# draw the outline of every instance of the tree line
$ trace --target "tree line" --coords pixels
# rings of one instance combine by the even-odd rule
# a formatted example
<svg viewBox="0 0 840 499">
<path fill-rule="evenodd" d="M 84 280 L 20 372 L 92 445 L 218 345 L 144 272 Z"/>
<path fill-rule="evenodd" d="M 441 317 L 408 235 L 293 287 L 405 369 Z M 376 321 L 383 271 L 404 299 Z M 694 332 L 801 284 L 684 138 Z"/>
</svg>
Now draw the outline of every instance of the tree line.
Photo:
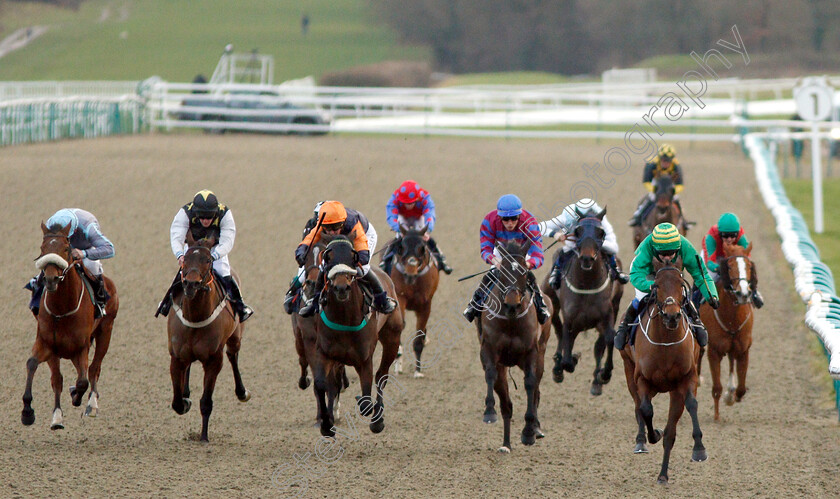
<svg viewBox="0 0 840 499">
<path fill-rule="evenodd" d="M 455 73 L 521 70 L 545 71 L 572 75 L 591 73 L 614 67 L 627 67 L 649 57 L 668 54 L 688 55 L 692 51 L 703 53 L 722 37 L 728 39 L 732 25 L 736 25 L 750 54 L 798 54 L 811 59 L 840 51 L 840 2 L 835 0 L 455 0 L 369 0 L 377 15 L 395 29 L 404 42 L 431 46 L 436 69 Z"/>
</svg>

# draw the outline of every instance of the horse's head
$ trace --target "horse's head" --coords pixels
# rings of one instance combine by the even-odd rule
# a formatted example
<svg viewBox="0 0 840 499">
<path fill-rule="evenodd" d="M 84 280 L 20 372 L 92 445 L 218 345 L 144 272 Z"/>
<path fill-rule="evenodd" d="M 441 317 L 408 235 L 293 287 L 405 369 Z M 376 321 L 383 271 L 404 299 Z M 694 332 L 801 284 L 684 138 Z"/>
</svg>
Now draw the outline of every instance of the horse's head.
<svg viewBox="0 0 840 499">
<path fill-rule="evenodd" d="M 573 232 L 576 242 L 576 248 L 579 258 L 581 269 L 588 271 L 594 267 L 595 263 L 600 257 L 600 252 L 606 236 L 606 233 L 602 225 L 602 221 L 607 209 L 603 209 L 602 211 L 596 214 L 589 214 L 580 218 Z"/>
<path fill-rule="evenodd" d="M 358 275 L 359 265 L 359 256 L 353 247 L 351 240 L 341 235 L 330 236 L 323 234 L 322 239 L 326 244 L 322 257 L 323 267 L 329 283 L 329 290 L 339 302 L 346 302 L 350 297 L 351 286 Z"/>
<path fill-rule="evenodd" d="M 317 282 L 317 278 L 322 260 L 323 253 L 326 248 L 326 244 L 323 239 L 313 244 L 304 263 L 303 286 L 302 292 L 306 297 L 310 297 L 314 295 Z"/>
<path fill-rule="evenodd" d="M 752 242 L 746 249 L 736 244 L 724 244 L 723 252 L 726 257 L 720 261 L 719 275 L 724 289 L 734 297 L 735 301 L 738 305 L 743 305 L 749 303 L 752 294 L 751 287 L 756 279 L 755 265 L 749 258 L 749 254 L 752 248 Z"/>
<path fill-rule="evenodd" d="M 656 179 L 655 184 L 655 195 L 656 209 L 661 213 L 665 213 L 670 207 L 673 201 L 675 194 L 675 187 L 671 175 L 663 174 Z"/>
<path fill-rule="evenodd" d="M 656 272 L 654 285 L 651 291 L 658 311 L 666 328 L 673 330 L 677 328 L 681 320 L 683 303 L 687 295 L 687 288 L 680 269 L 670 265 L 664 265 Z"/>
<path fill-rule="evenodd" d="M 517 312 L 523 305 L 528 303 L 526 296 L 527 286 L 527 273 L 528 269 L 526 261 L 527 250 L 531 248 L 529 244 L 520 244 L 514 241 L 510 241 L 503 247 L 499 247 L 502 263 L 499 270 L 499 287 L 501 295 L 502 312 L 508 319 L 512 319 L 516 316 Z"/>
<path fill-rule="evenodd" d="M 430 251 L 428 246 L 424 237 L 428 229 L 428 224 L 422 229 L 418 230 L 402 225 L 400 229 L 401 236 L 397 250 L 398 258 L 404 270 L 405 275 L 411 279 L 417 275 L 430 262 Z"/>
<path fill-rule="evenodd" d="M 43 234 L 43 240 L 40 249 L 41 253 L 35 261 L 36 267 L 44 273 L 45 285 L 47 290 L 51 292 L 56 291 L 58 285 L 63 279 L 72 262 L 71 248 L 69 237 L 71 227 L 69 223 L 66 227 L 55 225 L 48 227 L 42 222 L 41 227 Z"/>
<path fill-rule="evenodd" d="M 197 241 L 194 239 L 190 231 L 187 231 L 186 241 L 188 248 L 184 256 L 183 266 L 181 272 L 181 279 L 184 291 L 186 297 L 190 299 L 194 298 L 199 290 L 208 291 L 212 282 L 212 271 L 213 259 L 211 255 L 211 250 L 216 241 L 214 237 L 204 238 Z"/>
</svg>

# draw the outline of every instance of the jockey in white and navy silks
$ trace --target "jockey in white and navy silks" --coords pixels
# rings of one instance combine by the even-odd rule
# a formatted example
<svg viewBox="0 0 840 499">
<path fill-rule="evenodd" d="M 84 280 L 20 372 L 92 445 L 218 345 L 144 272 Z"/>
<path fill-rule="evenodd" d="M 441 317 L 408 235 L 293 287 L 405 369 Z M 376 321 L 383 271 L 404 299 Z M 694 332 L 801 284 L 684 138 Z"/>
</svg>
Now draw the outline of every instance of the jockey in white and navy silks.
<svg viewBox="0 0 840 499">
<path fill-rule="evenodd" d="M 238 315 L 240 322 L 244 322 L 253 314 L 253 310 L 244 303 L 239 286 L 232 277 L 228 256 L 234 245 L 236 233 L 235 223 L 231 210 L 223 204 L 219 203 L 215 194 L 208 190 L 203 190 L 195 194 L 193 201 L 184 206 L 176 213 L 170 228 L 170 241 L 172 252 L 179 262 L 179 267 L 183 265 L 183 257 L 187 250 L 186 237 L 189 230 L 195 241 L 211 237 L 216 241 L 210 252 L 213 262 L 213 270 L 222 280 L 232 304 Z M 180 269 L 173 283 L 160 305 L 156 314 L 168 315 L 172 293 L 181 283 Z"/>
<path fill-rule="evenodd" d="M 502 263 L 502 256 L 496 245 L 503 245 L 509 241 L 515 241 L 521 244 L 530 244 L 526 256 L 528 285 L 531 289 L 539 323 L 544 324 L 548 317 L 548 313 L 539 290 L 532 270 L 540 267 L 544 260 L 542 240 L 537 221 L 529 212 L 523 209 L 521 200 L 515 194 L 507 194 L 500 197 L 497 203 L 497 208 L 486 215 L 482 222 L 479 233 L 481 258 L 488 264 L 493 265 L 491 271 L 485 274 L 472 299 L 462 314 L 470 322 L 480 315 L 484 302 L 493 283 L 498 280 L 497 273 Z"/>
<path fill-rule="evenodd" d="M 593 216 L 601 212 L 602 208 L 595 202 L 588 198 L 583 198 L 576 203 L 566 206 L 559 215 L 549 220 L 539 223 L 540 231 L 543 237 L 551 237 L 565 244 L 553 264 L 549 279 L 549 283 L 553 289 L 559 289 L 565 267 L 572 251 L 576 246 L 576 241 L 572 233 L 581 216 Z M 617 239 L 613 228 L 605 214 L 601 221 L 601 225 L 605 232 L 605 237 L 601 249 L 609 263 L 612 278 L 626 284 L 629 279 L 617 266 L 616 256 L 619 250 Z"/>
<path fill-rule="evenodd" d="M 97 219 L 92 213 L 78 208 L 60 209 L 48 219 L 45 224 L 49 228 L 70 226 L 69 239 L 72 257 L 81 259 L 85 267 L 96 279 L 92 284 L 94 288 L 98 317 L 105 315 L 105 304 L 109 297 L 105 288 L 102 276 L 103 270 L 100 260 L 111 258 L 115 255 L 114 245 L 102 232 Z M 33 293 L 30 309 L 37 317 L 41 293 L 44 289 L 41 274 L 27 284 L 27 289 L 31 289 Z"/>
<path fill-rule="evenodd" d="M 436 242 L 431 236 L 436 220 L 434 201 L 428 191 L 422 188 L 414 180 L 406 180 L 394 191 L 386 205 L 386 220 L 392 231 L 396 233 L 395 238 L 389 243 L 381 261 L 380 266 L 386 274 L 390 274 L 393 260 L 396 255 L 401 237 L 401 227 L 416 230 L 426 229 L 424 238 L 431 252 L 435 257 L 438 264 L 438 268 L 450 275 L 453 269 L 448 265 Z"/>
</svg>

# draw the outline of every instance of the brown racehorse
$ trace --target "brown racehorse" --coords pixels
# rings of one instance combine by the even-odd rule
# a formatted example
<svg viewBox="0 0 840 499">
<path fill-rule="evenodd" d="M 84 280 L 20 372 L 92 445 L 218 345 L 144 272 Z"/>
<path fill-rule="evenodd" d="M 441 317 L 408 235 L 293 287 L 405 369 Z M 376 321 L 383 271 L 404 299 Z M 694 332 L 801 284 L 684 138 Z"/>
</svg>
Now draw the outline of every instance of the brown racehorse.
<svg viewBox="0 0 840 499">
<path fill-rule="evenodd" d="M 544 357 L 552 325 L 548 321 L 543 325 L 539 324 L 533 302 L 533 296 L 527 285 L 527 272 L 526 255 L 530 245 L 522 245 L 512 241 L 501 249 L 502 263 L 496 274 L 497 278 L 487 298 L 477 325 L 481 347 L 480 354 L 487 387 L 485 406 L 484 423 L 495 423 L 497 419 L 493 391 L 498 394 L 504 425 L 503 445 L 497 450 L 506 454 L 511 451 L 510 428 L 513 408 L 508 385 L 508 367 L 518 366 L 524 373 L 524 385 L 527 396 L 525 422 L 520 441 L 525 445 L 533 445 L 536 438 L 544 437 L 538 417 L 540 397 L 540 385 L 544 368 Z M 545 302 L 550 315 L 552 309 L 550 302 Z"/>
<path fill-rule="evenodd" d="M 692 419 L 694 446 L 691 461 L 703 461 L 707 458 L 698 421 L 696 395 L 700 349 L 694 338 L 682 307 L 688 295 L 688 289 L 678 268 L 666 264 L 656 272 L 654 286 L 651 290 L 650 306 L 640 314 L 638 330 L 634 346 L 627 344 L 621 353 L 623 359 L 628 388 L 634 400 L 638 430 L 634 453 L 648 453 L 645 443 L 645 427 L 649 444 L 655 444 L 663 435 L 662 430 L 654 429 L 652 399 L 659 393 L 670 393 L 670 405 L 667 424 L 665 428 L 663 461 L 658 478 L 658 483 L 667 483 L 669 457 L 676 438 L 677 423 L 686 407 Z"/>
<path fill-rule="evenodd" d="M 400 308 L 387 315 L 371 310 L 368 314 L 364 292 L 357 282 L 359 257 L 350 240 L 343 236 L 321 236 L 327 245 L 322 255 L 327 287 L 321 294 L 322 303 L 320 312 L 316 317 L 316 349 L 309 361 L 313 372 L 315 393 L 318 402 L 322 436 L 334 436 L 335 430 L 332 410 L 334 401 L 340 389 L 337 372 L 345 365 L 353 366 L 358 374 L 363 395 L 357 398 L 359 414 L 369 419 L 369 425 L 372 433 L 379 433 L 385 429 L 383 395 L 389 369 L 396 358 L 400 345 L 400 336 L 405 323 Z M 373 368 L 373 355 L 378 340 L 383 346 L 381 361 L 375 376 L 377 390 L 376 403 L 372 399 Z M 395 299 L 395 291 L 390 278 L 378 269 L 370 268 L 369 272 L 375 272 L 389 296 Z"/>
<path fill-rule="evenodd" d="M 302 391 L 310 386 L 310 380 L 307 376 L 307 371 L 310 364 L 310 360 L 315 354 L 317 336 L 315 323 L 317 319 L 313 317 L 301 317 L 296 310 L 291 316 L 292 326 L 295 338 L 295 344 L 301 370 L 298 386 Z M 320 257 L 327 245 L 322 240 L 313 245 L 311 250 L 307 256 L 304 266 L 304 273 L 302 277 L 304 281 L 299 299 L 302 303 L 314 294 L 317 276 L 319 271 Z M 341 391 L 349 386 L 349 381 L 346 375 L 346 371 L 342 365 L 339 371 L 340 378 L 334 382 L 343 384 Z M 339 393 L 336 400 L 334 415 L 335 420 L 340 417 L 340 410 Z M 316 424 L 320 427 L 320 419 L 318 415 L 316 401 Z"/>
<path fill-rule="evenodd" d="M 182 290 L 173 296 L 173 312 L 168 315 L 168 345 L 171 358 L 170 371 L 173 387 L 172 409 L 179 415 L 187 413 L 191 406 L 189 383 L 190 365 L 196 361 L 201 362 L 204 370 L 204 389 L 200 404 L 202 420 L 201 442 L 208 442 L 208 425 L 213 406 L 212 397 L 217 377 L 222 368 L 224 347 L 233 370 L 236 397 L 242 402 L 250 400 L 250 394 L 243 385 L 238 364 L 238 355 L 244 328 L 226 297 L 224 287 L 214 275 L 212 268 L 213 261 L 211 250 L 215 243 L 214 238 L 194 240 L 189 230 L 185 240 L 188 246 L 181 271 Z"/>
<path fill-rule="evenodd" d="M 63 379 L 60 369 L 60 359 L 70 359 L 76 368 L 78 376 L 75 386 L 71 386 L 70 391 L 73 406 L 79 406 L 86 390 L 90 387 L 91 391 L 84 415 L 93 417 L 97 415 L 99 394 L 97 385 L 103 359 L 108 349 L 114 322 L 119 306 L 119 301 L 114 283 L 111 279 L 104 277 L 105 287 L 111 297 L 105 307 L 106 314 L 98 320 L 94 318 L 94 303 L 82 279 L 83 265 L 80 261 L 72 261 L 69 237 L 70 227 L 47 227 L 42 223 L 43 240 L 40 255 L 35 264 L 44 273 L 45 289 L 41 299 L 39 313 L 37 317 L 37 333 L 31 356 L 27 362 L 27 376 L 21 420 L 24 425 L 32 425 L 36 419 L 31 405 L 33 377 L 39 364 L 46 361 L 51 370 L 51 383 L 55 397 L 55 401 L 51 429 L 64 429 L 63 413 L 60 407 L 60 401 Z M 89 350 L 95 342 L 95 356 L 88 367 Z"/>
<path fill-rule="evenodd" d="M 413 341 L 413 347 L 415 355 L 415 378 L 423 377 L 421 370 L 421 357 L 426 341 L 426 327 L 431 311 L 432 300 L 439 282 L 439 272 L 436 261 L 424 239 L 428 226 L 420 230 L 413 229 L 401 226 L 400 230 L 402 237 L 393 244 L 398 244 L 397 261 L 391 270 L 390 276 L 394 284 L 401 309 L 404 317 L 407 310 L 414 311 L 416 316 L 416 331 Z"/>
<path fill-rule="evenodd" d="M 720 262 L 717 290 L 720 300 L 720 308 L 715 310 L 705 302 L 699 309 L 701 318 L 709 333 L 708 357 L 711 374 L 713 379 L 712 394 L 715 406 L 714 419 L 719 420 L 719 403 L 722 392 L 721 375 L 721 361 L 724 356 L 729 356 L 729 382 L 726 395 L 724 399 L 728 406 L 741 401 L 746 392 L 746 377 L 749 361 L 749 351 L 752 342 L 753 308 L 751 301 L 751 286 L 757 278 L 754 264 L 748 256 L 752 248 L 752 243 L 745 249 L 738 245 L 724 245 L 723 250 L 725 257 Z M 737 390 L 734 384 L 735 368 L 737 372 Z"/>
<path fill-rule="evenodd" d="M 554 356 L 553 380 L 558 383 L 563 381 L 565 371 L 574 372 L 578 359 L 572 353 L 576 338 L 580 332 L 593 328 L 597 328 L 598 334 L 594 348 L 596 364 L 590 391 L 593 396 L 601 395 L 604 385 L 610 381 L 613 369 L 613 340 L 615 333 L 614 326 L 623 292 L 622 284 L 611 279 L 608 265 L 601 250 L 606 234 L 601 222 L 606 213 L 606 209 L 592 217 L 581 217 L 572 235 L 575 239 L 574 255 L 570 259 L 561 287 L 555 290 L 549 286 L 547 276 L 541 287 L 545 295 L 550 297 L 553 307 L 552 322 L 558 341 L 557 351 Z M 606 351 L 607 356 L 602 368 L 602 359 Z"/>
<path fill-rule="evenodd" d="M 662 175 L 655 180 L 655 204 L 642 221 L 639 226 L 634 227 L 634 248 L 637 248 L 642 241 L 649 235 L 658 224 L 663 223 L 671 223 L 677 227 L 681 235 L 685 236 L 689 227 L 692 223 L 686 222 L 682 213 L 678 202 L 674 199 L 675 195 L 675 187 L 672 177 L 668 175 Z"/>
</svg>

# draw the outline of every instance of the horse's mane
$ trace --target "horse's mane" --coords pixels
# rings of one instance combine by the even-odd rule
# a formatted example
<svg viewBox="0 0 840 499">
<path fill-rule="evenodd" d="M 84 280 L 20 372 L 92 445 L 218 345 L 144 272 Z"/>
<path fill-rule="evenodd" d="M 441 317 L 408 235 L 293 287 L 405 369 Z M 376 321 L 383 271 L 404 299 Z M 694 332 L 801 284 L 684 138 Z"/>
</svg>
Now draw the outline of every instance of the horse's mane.
<svg viewBox="0 0 840 499">
<path fill-rule="evenodd" d="M 724 242 L 723 245 L 723 252 L 724 256 L 728 257 L 737 256 L 742 256 L 749 257 L 752 247 L 752 243 L 749 244 L 747 248 L 745 248 L 740 245 L 736 243 L 732 244 L 728 244 Z"/>
<path fill-rule="evenodd" d="M 526 244 L 521 244 L 517 241 L 513 240 L 510 240 L 505 243 L 504 248 L 505 252 L 506 252 L 512 256 L 525 256 L 530 246 Z"/>
</svg>

